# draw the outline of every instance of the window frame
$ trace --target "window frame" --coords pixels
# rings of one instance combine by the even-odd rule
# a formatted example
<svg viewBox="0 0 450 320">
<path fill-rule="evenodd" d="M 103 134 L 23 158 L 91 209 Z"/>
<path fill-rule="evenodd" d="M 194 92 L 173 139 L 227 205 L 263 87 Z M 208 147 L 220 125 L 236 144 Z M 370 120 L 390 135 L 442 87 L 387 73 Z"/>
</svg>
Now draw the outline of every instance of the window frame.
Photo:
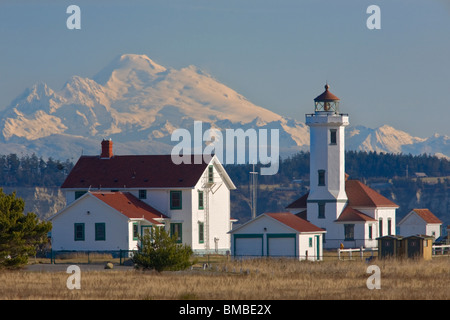
<svg viewBox="0 0 450 320">
<path fill-rule="evenodd" d="M 170 209 L 173 210 L 182 210 L 182 191 L 180 190 L 171 190 L 170 193 Z M 173 197 L 175 194 L 179 194 L 179 205 L 177 206 L 173 205 Z"/>
<path fill-rule="evenodd" d="M 204 191 L 202 190 L 198 190 L 198 208 L 199 210 L 203 210 L 204 208 Z"/>
<path fill-rule="evenodd" d="M 326 219 L 325 214 L 325 209 L 326 203 L 324 202 L 319 202 L 318 205 L 318 219 Z"/>
<path fill-rule="evenodd" d="M 132 234 L 133 240 L 137 241 L 138 239 L 139 241 L 139 223 L 137 222 L 133 222 L 132 227 Z M 135 229 L 136 226 L 136 231 Z"/>
<path fill-rule="evenodd" d="M 320 170 L 318 170 L 318 186 L 326 186 L 325 177 L 325 173 L 326 171 L 322 169 Z"/>
<path fill-rule="evenodd" d="M 138 192 L 138 197 L 140 200 L 147 199 L 147 190 L 145 189 L 139 189 Z"/>
<path fill-rule="evenodd" d="M 330 129 L 330 145 L 336 145 L 337 143 L 337 129 Z"/>
<path fill-rule="evenodd" d="M 106 241 L 106 224 L 103 222 L 97 222 L 99 223 L 95 223 L 94 227 L 95 233 L 95 241 Z M 103 228 L 103 233 L 102 237 L 98 235 L 99 229 L 98 229 L 100 226 L 104 227 Z"/>
<path fill-rule="evenodd" d="M 172 237 L 176 234 L 178 236 L 176 240 L 177 243 L 182 243 L 182 223 L 170 223 L 170 237 Z M 175 230 L 176 229 L 180 230 L 179 231 L 179 232 Z"/>
<path fill-rule="evenodd" d="M 208 183 L 214 183 L 214 167 L 213 165 L 209 165 L 208 168 Z"/>
<path fill-rule="evenodd" d="M 85 241 L 85 223 L 74 223 L 74 241 Z M 79 237 L 77 236 L 78 230 L 77 232 L 77 227 L 81 227 L 81 237 Z"/>
<path fill-rule="evenodd" d="M 199 244 L 203 244 L 205 239 L 204 240 L 205 235 L 204 228 L 204 222 L 199 221 L 198 224 L 198 240 Z"/>
<path fill-rule="evenodd" d="M 354 241 L 354 232 L 355 224 L 344 224 L 344 241 Z"/>
</svg>

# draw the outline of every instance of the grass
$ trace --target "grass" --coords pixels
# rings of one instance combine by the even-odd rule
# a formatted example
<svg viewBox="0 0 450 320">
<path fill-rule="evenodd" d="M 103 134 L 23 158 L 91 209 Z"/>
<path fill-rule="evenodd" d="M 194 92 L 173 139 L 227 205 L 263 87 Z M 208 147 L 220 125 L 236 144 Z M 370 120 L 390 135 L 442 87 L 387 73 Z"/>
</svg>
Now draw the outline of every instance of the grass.
<svg viewBox="0 0 450 320">
<path fill-rule="evenodd" d="M 213 300 L 217 299 L 240 300 L 346 299 L 450 299 L 450 259 L 442 258 L 429 261 L 399 260 L 378 260 L 373 262 L 381 269 L 381 290 L 369 290 L 365 284 L 370 274 L 366 273 L 368 264 L 360 261 L 344 261 L 302 262 L 285 259 L 258 259 L 239 261 L 219 261 L 213 264 L 212 268 L 205 270 L 201 269 L 173 272 L 158 272 L 133 270 L 81 271 L 81 290 L 68 290 L 65 284 L 70 274 L 58 272 L 0 271 L 0 299 L 49 299 L 53 300 L 66 299 L 97 299 L 118 300 L 122 299 L 157 300 Z"/>
</svg>

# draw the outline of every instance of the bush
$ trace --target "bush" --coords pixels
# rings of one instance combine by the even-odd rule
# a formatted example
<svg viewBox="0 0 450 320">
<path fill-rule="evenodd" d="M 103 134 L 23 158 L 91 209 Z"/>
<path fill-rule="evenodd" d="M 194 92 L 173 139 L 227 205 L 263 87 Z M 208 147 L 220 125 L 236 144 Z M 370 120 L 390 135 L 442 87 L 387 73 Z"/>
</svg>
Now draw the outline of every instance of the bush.
<svg viewBox="0 0 450 320">
<path fill-rule="evenodd" d="M 192 265 L 190 259 L 193 253 L 193 252 L 190 246 L 177 243 L 176 236 L 175 234 L 172 238 L 164 228 L 153 227 L 150 232 L 139 238 L 140 244 L 138 252 L 134 254 L 132 259 L 136 266 L 145 269 L 153 269 L 159 272 L 166 270 L 184 270 Z"/>
</svg>

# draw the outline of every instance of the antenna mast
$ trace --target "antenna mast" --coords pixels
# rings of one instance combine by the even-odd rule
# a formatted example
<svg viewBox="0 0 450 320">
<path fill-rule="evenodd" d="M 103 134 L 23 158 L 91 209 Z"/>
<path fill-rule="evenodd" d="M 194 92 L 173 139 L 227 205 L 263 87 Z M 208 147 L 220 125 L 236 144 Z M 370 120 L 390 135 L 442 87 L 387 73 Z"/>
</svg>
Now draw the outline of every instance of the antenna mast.
<svg viewBox="0 0 450 320">
<path fill-rule="evenodd" d="M 251 209 L 252 219 L 256 218 L 257 206 L 257 178 L 258 172 L 255 171 L 255 166 L 253 163 L 253 170 L 254 171 L 250 172 L 251 192 Z"/>
</svg>

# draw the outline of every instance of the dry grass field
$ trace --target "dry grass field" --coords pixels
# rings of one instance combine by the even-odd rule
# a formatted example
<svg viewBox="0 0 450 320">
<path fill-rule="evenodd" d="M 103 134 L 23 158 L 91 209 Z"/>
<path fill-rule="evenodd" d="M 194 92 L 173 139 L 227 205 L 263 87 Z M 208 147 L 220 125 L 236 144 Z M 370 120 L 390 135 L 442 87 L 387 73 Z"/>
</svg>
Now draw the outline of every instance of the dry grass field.
<svg viewBox="0 0 450 320">
<path fill-rule="evenodd" d="M 442 257 L 427 261 L 413 261 L 379 260 L 373 262 L 381 269 L 381 289 L 368 290 L 366 282 L 370 274 L 366 273 L 368 264 L 360 261 L 345 261 L 303 262 L 281 259 L 261 259 L 215 263 L 209 270 L 197 269 L 185 271 L 160 273 L 149 271 L 110 269 L 112 270 L 82 271 L 85 266 L 81 265 L 81 288 L 70 290 L 65 286 L 69 275 L 64 271 L 52 272 L 12 271 L 0 270 L 0 299 L 30 299 L 57 300 L 61 299 L 116 300 L 129 299 L 148 300 L 268 300 L 316 299 L 434 299 L 450 299 L 450 258 Z M 64 269 L 67 265 L 59 265 Z"/>
</svg>

